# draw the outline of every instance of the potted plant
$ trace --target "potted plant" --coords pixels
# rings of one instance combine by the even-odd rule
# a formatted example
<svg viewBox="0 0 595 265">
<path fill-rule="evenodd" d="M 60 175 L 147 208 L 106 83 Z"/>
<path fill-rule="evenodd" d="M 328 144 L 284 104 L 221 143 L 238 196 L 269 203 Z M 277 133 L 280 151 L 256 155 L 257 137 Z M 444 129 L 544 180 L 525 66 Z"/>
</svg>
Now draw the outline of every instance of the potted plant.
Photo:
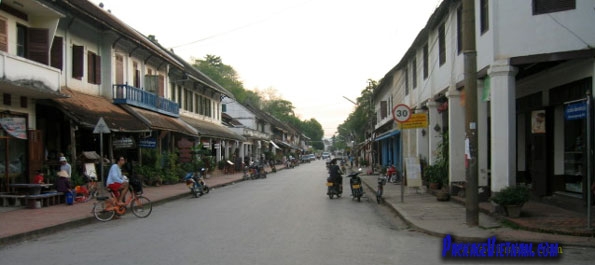
<svg viewBox="0 0 595 265">
<path fill-rule="evenodd" d="M 516 218 L 520 216 L 522 206 L 528 201 L 530 197 L 530 193 L 528 188 L 524 186 L 510 186 L 503 189 L 494 196 L 491 200 L 495 203 L 503 207 L 507 216 L 511 217 Z"/>
</svg>

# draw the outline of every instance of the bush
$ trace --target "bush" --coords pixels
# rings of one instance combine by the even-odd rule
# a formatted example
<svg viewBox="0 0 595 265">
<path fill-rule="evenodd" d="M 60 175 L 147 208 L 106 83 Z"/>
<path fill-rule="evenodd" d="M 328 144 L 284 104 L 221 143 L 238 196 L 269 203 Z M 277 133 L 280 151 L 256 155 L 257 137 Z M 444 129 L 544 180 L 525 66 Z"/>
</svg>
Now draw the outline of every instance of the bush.
<svg viewBox="0 0 595 265">
<path fill-rule="evenodd" d="M 510 186 L 503 189 L 499 192 L 493 197 L 492 196 L 492 201 L 500 205 L 522 205 L 528 201 L 530 197 L 529 189 L 523 186 Z"/>
</svg>

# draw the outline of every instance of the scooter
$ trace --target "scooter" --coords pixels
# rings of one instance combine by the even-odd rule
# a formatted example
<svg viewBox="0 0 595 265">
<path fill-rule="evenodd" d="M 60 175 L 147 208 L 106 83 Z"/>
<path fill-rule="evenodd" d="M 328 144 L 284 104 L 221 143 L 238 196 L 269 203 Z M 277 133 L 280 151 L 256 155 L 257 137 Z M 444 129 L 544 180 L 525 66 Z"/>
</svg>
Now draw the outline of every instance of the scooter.
<svg viewBox="0 0 595 265">
<path fill-rule="evenodd" d="M 200 168 L 202 169 L 198 172 L 188 172 L 184 178 L 186 182 L 187 187 L 189 188 L 192 195 L 196 198 L 205 194 L 205 193 L 209 193 L 210 189 L 206 184 L 204 181 L 203 175 L 205 174 L 205 168 Z"/>
<path fill-rule="evenodd" d="M 358 202 L 361 201 L 361 197 L 363 196 L 363 192 L 362 181 L 359 175 L 362 171 L 361 167 L 360 169 L 359 167 L 358 171 L 353 172 L 346 176 L 350 178 L 351 193 L 352 192 L 353 199 L 357 199 Z"/>
</svg>

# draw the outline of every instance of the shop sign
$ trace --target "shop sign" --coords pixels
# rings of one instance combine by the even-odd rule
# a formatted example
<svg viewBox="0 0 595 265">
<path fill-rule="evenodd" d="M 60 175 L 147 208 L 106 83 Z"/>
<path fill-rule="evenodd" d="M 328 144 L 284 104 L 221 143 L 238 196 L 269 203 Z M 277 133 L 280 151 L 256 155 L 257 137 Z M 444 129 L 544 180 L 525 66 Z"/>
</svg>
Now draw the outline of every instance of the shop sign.
<svg viewBox="0 0 595 265">
<path fill-rule="evenodd" d="M 157 144 L 156 138 L 147 138 L 139 141 L 139 147 L 144 148 L 152 148 L 150 149 L 156 148 L 156 142 Z"/>
<path fill-rule="evenodd" d="M 27 140 L 26 127 L 26 119 L 23 117 L 3 117 L 5 118 L 0 118 L 0 124 L 3 129 L 10 135 L 16 138 L 25 140 L 26 138 Z"/>
<path fill-rule="evenodd" d="M 428 122 L 427 113 L 415 113 L 410 115 L 410 117 L 406 122 L 400 123 L 400 129 L 408 129 L 423 128 L 427 128 L 428 126 Z"/>
<path fill-rule="evenodd" d="M 583 101 L 579 102 L 573 103 L 565 105 L 565 119 L 568 120 L 578 120 L 586 118 L 587 110 L 587 106 L 586 101 Z"/>
<path fill-rule="evenodd" d="M 220 145 L 221 144 L 217 143 L 215 144 L 214 145 L 215 150 L 216 149 L 220 149 Z"/>
<path fill-rule="evenodd" d="M 114 140 L 113 143 L 113 145 L 115 149 L 126 148 L 133 148 L 134 146 L 134 139 L 133 139 L 130 137 L 122 137 L 122 138 Z"/>
</svg>

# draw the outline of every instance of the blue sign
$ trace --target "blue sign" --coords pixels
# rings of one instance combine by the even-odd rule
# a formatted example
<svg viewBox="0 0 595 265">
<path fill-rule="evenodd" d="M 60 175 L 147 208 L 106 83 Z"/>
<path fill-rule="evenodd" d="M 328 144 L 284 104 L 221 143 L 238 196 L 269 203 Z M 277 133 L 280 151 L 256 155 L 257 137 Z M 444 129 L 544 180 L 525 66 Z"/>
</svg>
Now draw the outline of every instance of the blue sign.
<svg viewBox="0 0 595 265">
<path fill-rule="evenodd" d="M 149 138 L 145 139 L 139 140 L 139 147 L 144 148 L 156 148 L 156 144 L 157 142 L 155 138 Z"/>
<path fill-rule="evenodd" d="M 573 103 L 566 105 L 565 110 L 565 120 L 578 120 L 586 118 L 587 112 L 587 106 L 586 101 L 583 101 L 579 102 Z"/>
</svg>

